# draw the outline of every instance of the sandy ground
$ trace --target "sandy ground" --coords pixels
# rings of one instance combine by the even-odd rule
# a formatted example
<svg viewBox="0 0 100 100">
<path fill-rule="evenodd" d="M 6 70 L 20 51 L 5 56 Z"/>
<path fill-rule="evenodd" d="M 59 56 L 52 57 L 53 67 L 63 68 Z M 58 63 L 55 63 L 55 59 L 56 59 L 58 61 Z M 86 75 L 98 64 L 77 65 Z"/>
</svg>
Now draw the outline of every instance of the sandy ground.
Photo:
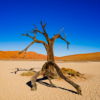
<svg viewBox="0 0 100 100">
<path fill-rule="evenodd" d="M 36 68 L 33 70 L 37 71 L 41 69 L 43 64 L 46 62 L 44 61 L 5 61 L 1 60 L 0 63 L 0 100 L 100 100 L 100 62 L 67 62 L 61 63 L 63 62 L 57 62 L 57 66 L 58 64 L 60 68 L 61 67 L 71 68 L 82 73 L 87 74 L 87 76 L 91 76 L 86 79 L 78 80 L 75 79 L 74 82 L 81 86 L 82 90 L 82 95 L 78 95 L 76 92 L 75 88 L 68 83 L 63 80 L 56 80 L 58 79 L 53 80 L 51 81 L 59 87 L 57 88 L 50 87 L 49 82 L 48 80 L 42 80 L 42 82 L 37 82 L 37 91 L 31 91 L 30 82 L 30 77 L 22 76 L 19 75 L 23 72 L 21 71 L 17 72 L 17 74 L 13 73 L 15 68 L 21 68 L 25 69 Z M 40 77 L 37 78 L 40 79 Z"/>
</svg>

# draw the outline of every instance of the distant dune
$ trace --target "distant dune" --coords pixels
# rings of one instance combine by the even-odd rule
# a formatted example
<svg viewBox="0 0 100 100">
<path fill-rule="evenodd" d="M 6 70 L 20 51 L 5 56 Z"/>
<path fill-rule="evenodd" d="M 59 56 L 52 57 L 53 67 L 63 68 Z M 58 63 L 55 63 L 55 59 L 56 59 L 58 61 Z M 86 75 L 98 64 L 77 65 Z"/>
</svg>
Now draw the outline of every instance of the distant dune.
<svg viewBox="0 0 100 100">
<path fill-rule="evenodd" d="M 0 59 L 34 59 L 34 60 L 38 59 L 43 60 L 47 60 L 47 56 L 42 54 L 39 54 L 35 52 L 27 52 L 25 58 L 23 58 L 24 52 L 21 54 L 19 55 L 18 53 L 21 51 L 0 51 Z M 56 56 L 55 58 L 57 58 Z"/>
<path fill-rule="evenodd" d="M 83 54 L 79 54 L 67 56 L 60 57 L 55 60 L 57 60 L 70 61 L 100 61 L 100 52 L 95 52 L 97 53 L 91 53 Z"/>
<path fill-rule="evenodd" d="M 18 53 L 21 51 L 0 51 L 0 59 L 13 59 L 11 60 L 16 59 L 14 60 L 19 59 L 21 59 L 26 60 L 24 59 L 31 60 L 47 60 L 47 56 L 42 54 L 39 54 L 35 52 L 27 52 L 25 58 L 23 58 L 24 54 L 24 52 L 21 54 L 19 55 Z M 97 53 L 92 53 L 82 54 L 70 55 L 70 56 L 56 57 L 57 56 L 53 57 L 56 58 L 54 59 L 58 61 L 58 60 L 62 61 L 60 60 L 67 61 L 100 61 L 100 52 L 95 52 Z"/>
</svg>

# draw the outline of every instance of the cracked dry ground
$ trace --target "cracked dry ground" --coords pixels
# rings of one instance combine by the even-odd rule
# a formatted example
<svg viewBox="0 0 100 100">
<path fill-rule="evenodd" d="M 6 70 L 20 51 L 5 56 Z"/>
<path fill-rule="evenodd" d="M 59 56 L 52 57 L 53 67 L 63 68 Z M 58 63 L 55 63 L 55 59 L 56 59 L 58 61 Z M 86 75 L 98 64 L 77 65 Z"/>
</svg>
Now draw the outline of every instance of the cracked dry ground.
<svg viewBox="0 0 100 100">
<path fill-rule="evenodd" d="M 25 69 L 36 68 L 33 70 L 37 71 L 41 69 L 43 64 L 46 62 L 44 61 L 13 61 L 1 60 L 0 63 L 0 100 L 100 100 L 100 62 L 57 62 L 57 64 L 60 68 L 65 67 L 67 68 L 71 68 L 75 70 L 85 74 L 90 77 L 87 77 L 87 79 L 74 79 L 73 81 L 81 86 L 82 90 L 82 96 L 77 94 L 75 89 L 68 83 L 63 80 L 61 80 L 55 79 L 51 81 L 59 88 L 56 88 L 50 87 L 49 82 L 48 80 L 44 80 L 41 82 L 37 82 L 37 91 L 31 91 L 31 88 L 26 84 L 30 81 L 30 77 L 24 77 L 19 75 L 24 71 L 20 71 L 16 73 L 18 74 L 11 73 L 15 71 L 13 69 L 17 68 L 21 68 Z M 41 76 L 37 77 L 40 78 Z"/>
</svg>

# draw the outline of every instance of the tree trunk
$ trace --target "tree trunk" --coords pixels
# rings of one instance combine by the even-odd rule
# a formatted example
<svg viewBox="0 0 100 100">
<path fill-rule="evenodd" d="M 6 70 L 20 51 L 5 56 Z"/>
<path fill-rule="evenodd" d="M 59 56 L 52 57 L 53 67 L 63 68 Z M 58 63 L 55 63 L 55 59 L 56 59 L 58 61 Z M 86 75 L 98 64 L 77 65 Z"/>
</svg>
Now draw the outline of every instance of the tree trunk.
<svg viewBox="0 0 100 100">
<path fill-rule="evenodd" d="M 47 50 L 47 61 L 49 61 L 56 62 L 54 60 L 53 47 L 53 43 L 52 43 L 48 45 Z M 48 69 L 48 72 L 50 72 L 49 75 L 51 78 L 58 78 L 58 77 L 55 67 L 52 65 L 50 65 Z"/>
<path fill-rule="evenodd" d="M 54 62 L 54 58 L 53 49 L 53 45 L 51 44 L 52 45 L 48 45 L 47 52 L 47 61 L 50 61 Z M 54 67 L 52 65 L 50 68 L 49 66 L 49 71 L 53 72 L 54 71 Z"/>
</svg>

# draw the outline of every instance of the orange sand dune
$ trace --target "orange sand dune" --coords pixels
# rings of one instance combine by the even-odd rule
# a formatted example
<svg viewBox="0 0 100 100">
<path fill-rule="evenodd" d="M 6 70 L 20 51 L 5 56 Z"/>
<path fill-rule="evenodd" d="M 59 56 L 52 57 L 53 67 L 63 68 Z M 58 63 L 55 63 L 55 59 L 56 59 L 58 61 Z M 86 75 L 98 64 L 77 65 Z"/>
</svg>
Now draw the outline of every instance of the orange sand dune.
<svg viewBox="0 0 100 100">
<path fill-rule="evenodd" d="M 91 53 L 83 54 L 79 54 L 67 56 L 60 57 L 55 60 L 59 60 L 70 61 L 100 61 L 100 52 L 95 52 L 97 53 Z"/>
<path fill-rule="evenodd" d="M 0 59 L 27 59 L 31 60 L 29 59 L 40 60 L 47 60 L 47 56 L 42 54 L 39 54 L 35 52 L 27 52 L 25 58 L 23 58 L 24 54 L 24 52 L 21 54 L 19 55 L 18 53 L 21 51 L 0 51 Z M 81 54 L 72 55 L 60 57 L 55 57 L 55 60 L 72 61 L 100 61 L 100 52 L 95 52 L 97 53 L 93 53 Z"/>
<path fill-rule="evenodd" d="M 21 51 L 0 51 L 0 59 L 37 59 L 46 60 L 47 58 L 47 56 L 42 54 L 39 54 L 35 52 L 27 52 L 25 58 L 23 58 L 24 54 L 24 52 L 21 54 L 19 55 L 18 53 Z M 57 58 L 56 56 L 55 58 Z"/>
</svg>

